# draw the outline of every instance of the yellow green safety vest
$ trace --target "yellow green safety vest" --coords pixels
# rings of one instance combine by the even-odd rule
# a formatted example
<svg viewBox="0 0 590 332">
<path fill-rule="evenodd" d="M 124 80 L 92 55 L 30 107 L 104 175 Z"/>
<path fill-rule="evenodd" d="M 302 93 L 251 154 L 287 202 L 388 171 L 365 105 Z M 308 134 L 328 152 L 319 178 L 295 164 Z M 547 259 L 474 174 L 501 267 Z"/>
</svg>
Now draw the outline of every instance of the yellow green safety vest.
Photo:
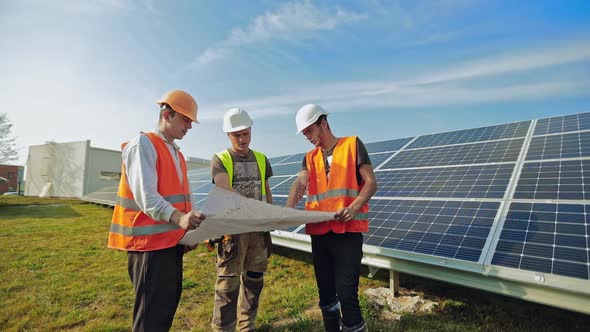
<svg viewBox="0 0 590 332">
<path fill-rule="evenodd" d="M 259 170 L 261 179 L 261 185 L 262 201 L 266 201 L 266 166 L 265 155 L 259 152 L 249 149 L 254 153 Z M 229 186 L 233 188 L 232 186 L 233 180 L 233 163 L 231 155 L 228 150 L 225 150 L 216 154 L 219 158 L 224 166 L 228 174 L 229 182 Z"/>
</svg>

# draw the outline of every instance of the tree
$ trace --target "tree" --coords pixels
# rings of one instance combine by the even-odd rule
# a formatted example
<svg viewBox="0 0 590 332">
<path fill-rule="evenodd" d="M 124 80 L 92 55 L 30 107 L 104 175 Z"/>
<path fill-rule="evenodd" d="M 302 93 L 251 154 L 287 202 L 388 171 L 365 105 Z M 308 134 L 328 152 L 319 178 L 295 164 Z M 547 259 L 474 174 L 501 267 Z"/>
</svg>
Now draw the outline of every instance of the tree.
<svg viewBox="0 0 590 332">
<path fill-rule="evenodd" d="M 11 133 L 12 125 L 9 120 L 6 113 L 0 113 L 0 163 L 4 163 L 10 161 L 16 160 L 19 157 L 15 149 L 15 141 L 14 137 L 11 137 Z"/>
</svg>

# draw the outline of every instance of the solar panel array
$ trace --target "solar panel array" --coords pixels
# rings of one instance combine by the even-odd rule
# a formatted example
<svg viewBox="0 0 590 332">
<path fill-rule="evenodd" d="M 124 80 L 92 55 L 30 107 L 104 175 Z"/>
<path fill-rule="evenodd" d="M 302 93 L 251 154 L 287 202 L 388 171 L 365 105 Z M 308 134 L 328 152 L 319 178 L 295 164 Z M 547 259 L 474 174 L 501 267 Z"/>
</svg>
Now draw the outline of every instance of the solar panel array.
<svg viewBox="0 0 590 332">
<path fill-rule="evenodd" d="M 411 254 L 423 261 L 428 257 L 436 264 L 440 259 L 515 270 L 549 274 L 559 277 L 589 280 L 590 264 L 589 255 L 590 215 L 588 197 L 590 189 L 590 112 L 533 121 L 529 121 L 371 143 L 366 144 L 375 172 L 379 189 L 370 202 L 369 231 L 364 237 L 365 245 L 384 249 L 395 258 L 400 253 Z M 271 158 L 271 164 L 279 177 L 271 182 L 275 203 L 284 204 L 292 182 L 300 169 L 303 154 Z M 301 238 L 305 230 L 301 226 L 288 230 Z"/>
<path fill-rule="evenodd" d="M 366 144 L 376 175 L 378 190 L 370 202 L 369 232 L 364 235 L 365 246 L 379 248 L 384 255 L 448 266 L 448 262 L 457 262 L 457 266 L 468 264 L 519 273 L 548 274 L 560 280 L 590 281 L 590 112 L 572 115 L 370 143 Z M 274 174 L 270 181 L 275 204 L 284 205 L 291 185 L 300 169 L 304 153 L 270 158 Z M 198 202 L 202 202 L 212 185 L 209 168 L 189 171 L 192 189 Z M 274 235 L 309 240 L 301 226 L 290 228 Z M 297 207 L 303 209 L 303 201 Z"/>
</svg>

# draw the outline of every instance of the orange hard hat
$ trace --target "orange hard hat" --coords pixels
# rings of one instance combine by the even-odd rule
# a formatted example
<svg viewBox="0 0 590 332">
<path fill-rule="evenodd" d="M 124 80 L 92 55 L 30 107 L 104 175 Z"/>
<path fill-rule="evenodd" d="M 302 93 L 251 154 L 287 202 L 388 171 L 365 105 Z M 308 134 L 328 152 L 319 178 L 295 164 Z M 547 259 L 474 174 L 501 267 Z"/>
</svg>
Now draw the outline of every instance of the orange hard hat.
<svg viewBox="0 0 590 332">
<path fill-rule="evenodd" d="M 197 119 L 197 114 L 198 106 L 196 102 L 192 96 L 188 93 L 184 91 L 180 90 L 173 90 L 168 92 L 158 100 L 155 102 L 161 105 L 164 104 L 168 104 L 174 111 L 184 115 L 189 118 L 194 122 L 199 123 Z"/>
</svg>

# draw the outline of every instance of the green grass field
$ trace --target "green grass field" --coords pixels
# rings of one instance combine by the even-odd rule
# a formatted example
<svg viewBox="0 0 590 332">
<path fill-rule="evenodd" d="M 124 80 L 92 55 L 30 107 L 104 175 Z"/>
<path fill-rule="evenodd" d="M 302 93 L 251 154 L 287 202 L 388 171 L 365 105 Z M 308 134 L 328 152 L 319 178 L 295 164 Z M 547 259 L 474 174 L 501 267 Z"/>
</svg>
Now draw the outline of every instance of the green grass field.
<svg viewBox="0 0 590 332">
<path fill-rule="evenodd" d="M 131 285 L 126 272 L 126 254 L 105 248 L 112 210 L 107 208 L 74 200 L 47 199 L 0 196 L 0 331 L 129 331 L 133 301 Z M 377 315 L 361 296 L 364 314 L 372 331 L 586 331 L 590 323 L 589 316 L 462 287 L 401 274 L 401 286 L 440 304 L 435 312 L 427 314 L 405 314 L 399 322 L 378 321 Z M 317 294 L 309 254 L 276 247 L 266 277 L 257 326 L 260 331 L 323 331 L 317 305 Z M 215 271 L 214 267 L 215 257 L 201 246 L 185 256 L 185 275 L 182 298 L 173 325 L 172 331 L 207 331 L 212 311 Z M 373 279 L 362 277 L 361 289 L 388 286 L 388 274 L 383 270 Z"/>
</svg>

